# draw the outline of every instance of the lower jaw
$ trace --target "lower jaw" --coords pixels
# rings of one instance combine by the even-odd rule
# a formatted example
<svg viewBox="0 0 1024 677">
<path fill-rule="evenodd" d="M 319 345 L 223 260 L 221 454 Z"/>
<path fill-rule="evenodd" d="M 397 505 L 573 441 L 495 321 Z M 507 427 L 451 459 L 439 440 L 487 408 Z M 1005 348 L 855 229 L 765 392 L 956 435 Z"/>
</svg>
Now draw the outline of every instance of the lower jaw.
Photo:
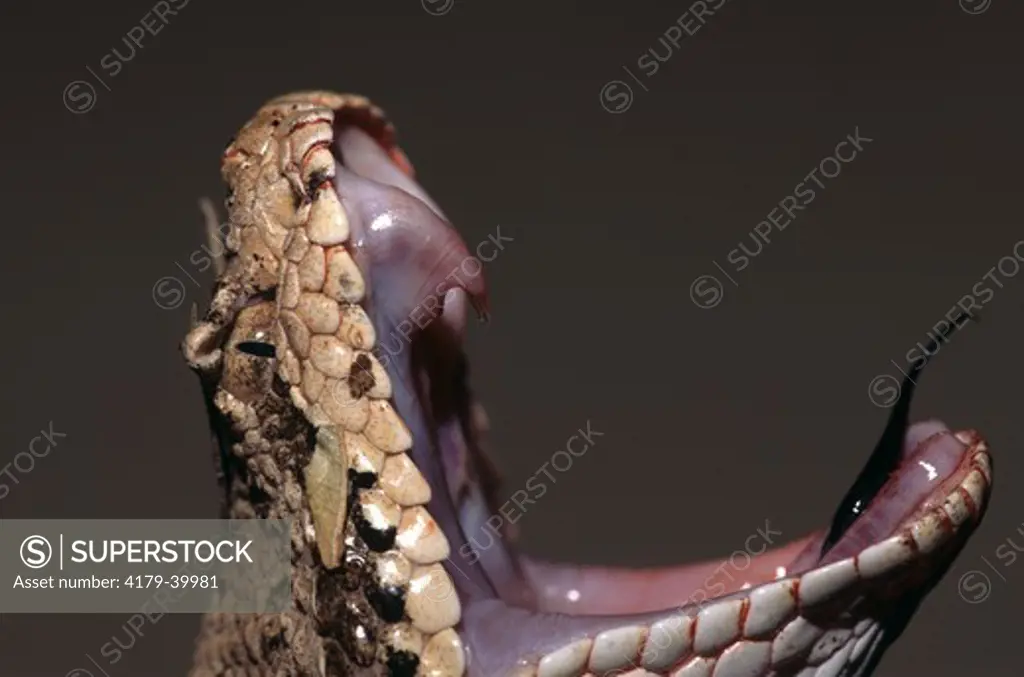
<svg viewBox="0 0 1024 677">
<path fill-rule="evenodd" d="M 984 511 L 991 483 L 991 462 L 984 442 L 973 432 L 955 433 L 964 448 L 950 475 L 868 544 L 846 535 L 822 556 L 823 531 L 744 560 L 743 569 L 728 560 L 672 568 L 625 570 L 539 564 L 508 554 L 522 564 L 523 575 L 536 603 L 529 607 L 458 584 L 464 568 L 445 563 L 462 593 L 463 613 L 459 630 L 466 647 L 468 677 L 524 676 L 539 677 L 576 677 L 618 674 L 693 677 L 746 677 L 771 674 L 864 675 L 901 631 L 923 597 L 943 575 Z M 870 519 L 879 506 L 872 505 L 862 519 Z"/>
</svg>

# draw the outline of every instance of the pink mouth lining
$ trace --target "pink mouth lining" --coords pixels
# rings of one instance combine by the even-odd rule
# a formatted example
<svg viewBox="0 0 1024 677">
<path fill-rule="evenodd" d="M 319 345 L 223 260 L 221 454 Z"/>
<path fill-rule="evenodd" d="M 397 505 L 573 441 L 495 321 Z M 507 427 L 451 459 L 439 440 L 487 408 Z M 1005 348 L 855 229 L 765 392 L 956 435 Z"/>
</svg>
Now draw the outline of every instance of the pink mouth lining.
<svg viewBox="0 0 1024 677">
<path fill-rule="evenodd" d="M 940 422 L 928 421 L 908 428 L 899 463 L 865 511 L 823 557 L 820 552 L 826 532 L 819 531 L 780 547 L 753 551 L 740 575 L 716 578 L 724 563 L 718 560 L 678 566 L 634 570 L 539 562 L 517 553 L 505 539 L 481 551 L 471 548 L 465 534 L 477 531 L 481 520 L 493 512 L 496 497 L 481 489 L 481 480 L 489 472 L 480 449 L 480 434 L 469 413 L 473 403 L 462 373 L 448 389 L 452 401 L 438 402 L 434 394 L 437 383 L 451 377 L 451 360 L 441 365 L 417 357 L 416 343 L 428 334 L 459 355 L 467 303 L 486 309 L 486 290 L 482 276 L 456 282 L 448 275 L 471 256 L 464 243 L 426 192 L 369 136 L 355 127 L 338 130 L 338 150 L 346 165 L 338 167 L 336 185 L 351 220 L 358 264 L 367 274 L 371 315 L 381 334 L 393 333 L 418 308 L 429 306 L 431 320 L 385 363 L 396 387 L 395 404 L 417 443 L 411 455 L 435 490 L 429 509 L 447 534 L 453 554 L 446 565 L 463 601 L 462 633 L 470 656 L 470 675 L 492 675 L 515 664 L 523 655 L 539 653 L 581 636 L 630 623 L 648 623 L 675 611 L 852 557 L 898 532 L 905 524 L 941 503 L 972 469 L 970 447 Z"/>
</svg>

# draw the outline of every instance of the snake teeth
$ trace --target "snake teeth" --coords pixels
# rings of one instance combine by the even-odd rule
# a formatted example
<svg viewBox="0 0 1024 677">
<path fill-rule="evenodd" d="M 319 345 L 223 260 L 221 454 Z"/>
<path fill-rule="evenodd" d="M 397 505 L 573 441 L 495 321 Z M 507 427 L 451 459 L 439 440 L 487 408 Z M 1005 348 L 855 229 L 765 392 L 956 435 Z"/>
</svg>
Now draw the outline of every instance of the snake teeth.
<svg viewBox="0 0 1024 677">
<path fill-rule="evenodd" d="M 343 452 L 338 432 L 326 427 L 318 430 L 315 449 L 305 472 L 305 483 L 319 551 L 325 566 L 329 569 L 337 568 L 341 561 L 348 495 L 348 466 L 346 456 Z"/>
</svg>

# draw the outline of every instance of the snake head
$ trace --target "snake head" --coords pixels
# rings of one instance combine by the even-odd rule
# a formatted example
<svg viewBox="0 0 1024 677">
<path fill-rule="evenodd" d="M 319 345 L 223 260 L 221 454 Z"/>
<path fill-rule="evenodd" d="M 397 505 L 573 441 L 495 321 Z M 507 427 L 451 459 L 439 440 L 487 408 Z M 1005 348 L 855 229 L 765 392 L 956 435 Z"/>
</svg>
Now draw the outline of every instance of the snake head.
<svg viewBox="0 0 1024 677">
<path fill-rule="evenodd" d="M 416 178 L 383 113 L 361 96 L 302 91 L 271 101 L 245 126 L 224 154 L 223 173 L 229 184 L 232 245 L 209 312 L 185 342 L 192 361 L 216 366 L 216 405 L 233 426 L 221 443 L 229 515 L 294 517 L 295 607 L 271 663 L 305 674 L 574 677 L 612 674 L 735 677 L 770 675 L 868 675 L 953 559 L 983 514 L 993 477 L 986 444 L 974 431 L 954 432 L 937 421 L 908 425 L 910 381 L 874 454 L 840 506 L 831 526 L 784 545 L 768 522 L 725 559 L 671 567 L 623 569 L 538 561 L 518 550 L 508 516 L 510 503 L 522 512 L 554 487 L 537 473 L 522 488 L 504 489 L 487 450 L 487 416 L 473 393 L 463 339 L 470 308 L 483 317 L 490 310 L 482 262 Z M 569 442 L 566 457 L 584 453 L 602 434 L 586 425 Z M 226 658 L 220 635 L 208 640 L 219 666 L 252 667 L 233 653 Z M 664 523 L 666 534 L 701 514 L 682 514 Z M 248 646 L 249 636 L 240 628 L 235 643 Z"/>
</svg>

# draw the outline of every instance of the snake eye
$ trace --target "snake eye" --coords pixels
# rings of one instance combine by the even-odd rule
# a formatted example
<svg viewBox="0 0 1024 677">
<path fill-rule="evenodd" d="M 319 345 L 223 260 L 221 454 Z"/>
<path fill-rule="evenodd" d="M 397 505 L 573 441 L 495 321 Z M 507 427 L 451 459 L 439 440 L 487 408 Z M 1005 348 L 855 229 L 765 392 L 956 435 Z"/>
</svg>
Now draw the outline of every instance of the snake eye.
<svg viewBox="0 0 1024 677">
<path fill-rule="evenodd" d="M 257 357 L 266 358 L 273 358 L 276 354 L 276 349 L 272 344 L 259 341 L 243 341 L 236 344 L 236 349 L 246 354 Z"/>
</svg>

